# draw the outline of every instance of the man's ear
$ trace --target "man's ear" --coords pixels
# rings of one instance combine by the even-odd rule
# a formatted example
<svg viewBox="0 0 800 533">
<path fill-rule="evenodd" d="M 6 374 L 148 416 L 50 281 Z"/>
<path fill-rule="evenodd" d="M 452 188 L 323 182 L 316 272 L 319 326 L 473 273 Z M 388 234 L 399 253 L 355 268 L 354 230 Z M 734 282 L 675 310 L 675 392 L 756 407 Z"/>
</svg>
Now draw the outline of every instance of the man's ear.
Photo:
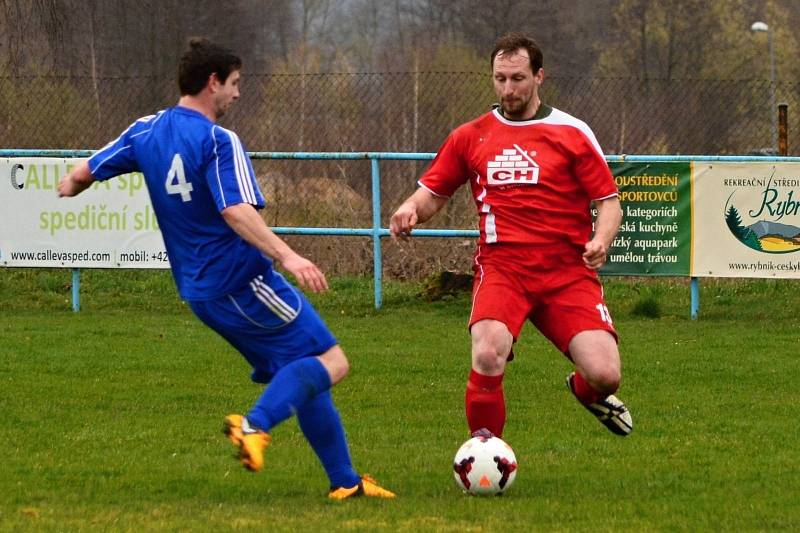
<svg viewBox="0 0 800 533">
<path fill-rule="evenodd" d="M 212 72 L 209 76 L 207 83 L 207 86 L 211 89 L 212 93 L 218 91 L 221 83 L 216 72 Z"/>
</svg>

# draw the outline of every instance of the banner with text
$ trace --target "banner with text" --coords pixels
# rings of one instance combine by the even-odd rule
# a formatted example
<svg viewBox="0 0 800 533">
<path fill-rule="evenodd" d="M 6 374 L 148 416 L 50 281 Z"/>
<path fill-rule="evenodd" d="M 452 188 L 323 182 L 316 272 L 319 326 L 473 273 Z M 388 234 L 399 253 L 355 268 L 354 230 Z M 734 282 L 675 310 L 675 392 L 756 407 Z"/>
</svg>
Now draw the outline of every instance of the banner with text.
<svg viewBox="0 0 800 533">
<path fill-rule="evenodd" d="M 800 278 L 800 250 L 800 164 L 759 162 L 741 163 L 694 163 L 694 191 L 695 196 L 693 237 L 694 255 L 692 269 L 692 276 L 723 277 Z"/>
<path fill-rule="evenodd" d="M 58 198 L 56 186 L 60 178 L 75 164 L 76 160 L 57 158 L 7 158 L 0 161 L 0 266 L 17 267 L 169 268 L 169 264 L 161 235 L 150 202 L 143 176 L 138 173 L 123 175 L 109 181 L 95 184 L 75 198 Z"/>
<path fill-rule="evenodd" d="M 602 273 L 618 275 L 661 275 L 688 276 L 690 271 L 691 239 L 691 169 L 689 163 L 623 163 L 609 164 L 620 192 L 623 215 L 622 224 L 609 252 L 607 265 L 602 269 Z"/>
<path fill-rule="evenodd" d="M 800 232 L 800 163 L 732 162 L 696 163 L 680 162 L 623 162 L 610 164 L 620 192 L 624 222 L 609 252 L 609 261 L 601 272 L 616 275 L 649 275 L 800 278 Z M 0 266 L 21 267 L 169 268 L 168 259 L 142 175 L 137 172 L 96 184 L 76 198 L 57 198 L 56 187 L 59 179 L 76 162 L 72 159 L 52 158 L 0 158 Z"/>
</svg>

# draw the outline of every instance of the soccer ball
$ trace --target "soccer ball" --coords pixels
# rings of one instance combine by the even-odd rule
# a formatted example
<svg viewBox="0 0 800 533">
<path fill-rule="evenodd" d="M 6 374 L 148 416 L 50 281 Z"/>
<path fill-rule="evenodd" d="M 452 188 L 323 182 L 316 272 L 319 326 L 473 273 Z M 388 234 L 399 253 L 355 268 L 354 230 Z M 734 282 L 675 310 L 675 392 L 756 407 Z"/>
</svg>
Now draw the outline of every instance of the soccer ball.
<svg viewBox="0 0 800 533">
<path fill-rule="evenodd" d="M 467 493 L 479 495 L 498 495 L 504 492 L 513 484 L 517 472 L 517 464 L 514 452 L 508 444 L 498 437 L 473 437 L 462 445 L 456 453 L 453 467 L 455 480 L 458 486 Z"/>
</svg>

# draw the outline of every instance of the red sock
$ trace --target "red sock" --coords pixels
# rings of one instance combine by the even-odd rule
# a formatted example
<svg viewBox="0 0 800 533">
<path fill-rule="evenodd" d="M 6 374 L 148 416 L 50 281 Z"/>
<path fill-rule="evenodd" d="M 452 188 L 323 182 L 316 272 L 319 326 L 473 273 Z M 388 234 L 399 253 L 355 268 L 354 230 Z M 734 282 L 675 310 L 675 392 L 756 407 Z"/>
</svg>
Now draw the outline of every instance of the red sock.
<svg viewBox="0 0 800 533">
<path fill-rule="evenodd" d="M 586 405 L 597 402 L 599 400 L 603 399 L 605 396 L 599 393 L 582 377 L 580 373 L 576 371 L 573 378 L 573 386 L 574 394 L 582 404 Z"/>
<path fill-rule="evenodd" d="M 485 376 L 471 369 L 466 389 L 465 401 L 466 415 L 470 432 L 485 428 L 497 436 L 501 438 L 506 418 L 506 413 L 503 389 L 502 385 L 503 375 L 495 376 Z"/>
</svg>

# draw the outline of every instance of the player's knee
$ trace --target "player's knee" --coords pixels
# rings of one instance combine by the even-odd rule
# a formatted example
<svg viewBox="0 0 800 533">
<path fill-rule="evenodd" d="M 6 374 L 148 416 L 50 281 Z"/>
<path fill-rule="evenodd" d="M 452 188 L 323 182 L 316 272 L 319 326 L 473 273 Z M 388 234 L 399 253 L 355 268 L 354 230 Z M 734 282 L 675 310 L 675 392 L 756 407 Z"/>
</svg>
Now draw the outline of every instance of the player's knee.
<svg viewBox="0 0 800 533">
<path fill-rule="evenodd" d="M 349 362 L 344 352 L 339 346 L 335 346 L 320 356 L 319 357 L 320 360 L 325 367 L 329 374 L 332 384 L 335 384 L 344 379 L 349 372 L 350 368 Z"/>
<path fill-rule="evenodd" d="M 473 350 L 473 365 L 478 372 L 487 375 L 493 375 L 504 369 L 508 352 L 501 346 L 488 342 L 482 342 L 474 345 Z"/>
<path fill-rule="evenodd" d="M 342 353 L 342 357 L 337 361 L 337 369 L 339 377 L 337 381 L 342 379 L 348 374 L 350 369 L 349 360 Z"/>
<path fill-rule="evenodd" d="M 336 382 L 340 381 L 346 377 L 350 369 L 349 360 L 342 353 L 342 356 L 338 362 L 337 366 L 338 374 Z"/>
<path fill-rule="evenodd" d="M 612 366 L 608 366 L 602 368 L 594 369 L 591 376 L 587 379 L 593 387 L 599 392 L 606 395 L 615 393 L 620 386 L 621 376 L 619 369 Z"/>
<path fill-rule="evenodd" d="M 495 321 L 485 320 L 477 323 L 471 328 L 472 340 L 472 356 L 473 368 L 480 373 L 487 375 L 497 375 L 503 371 L 513 343 L 513 338 L 505 325 Z"/>
</svg>

